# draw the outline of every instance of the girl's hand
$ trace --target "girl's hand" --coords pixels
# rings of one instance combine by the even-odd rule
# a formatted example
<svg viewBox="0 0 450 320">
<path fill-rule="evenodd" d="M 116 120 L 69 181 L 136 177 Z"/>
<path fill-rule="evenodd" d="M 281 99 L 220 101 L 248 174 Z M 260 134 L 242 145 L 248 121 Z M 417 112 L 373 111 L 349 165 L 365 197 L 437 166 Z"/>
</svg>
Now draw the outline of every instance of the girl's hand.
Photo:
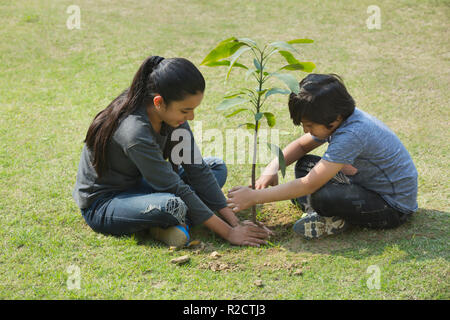
<svg viewBox="0 0 450 320">
<path fill-rule="evenodd" d="M 219 210 L 218 209 L 219 214 L 233 227 L 235 227 L 239 224 L 239 220 L 234 213 L 231 208 L 227 207 L 225 207 Z"/>
<path fill-rule="evenodd" d="M 269 238 L 269 233 L 263 229 L 257 226 L 250 222 L 245 224 L 239 225 L 233 228 L 228 235 L 227 239 L 231 244 L 238 245 L 244 245 L 255 246 L 259 247 L 262 244 L 267 244 L 267 241 L 263 240 Z"/>
<path fill-rule="evenodd" d="M 227 201 L 228 205 L 234 212 L 238 212 L 246 209 L 256 204 L 254 193 L 256 192 L 250 188 L 242 186 L 234 187 L 228 192 L 228 197 Z"/>
<path fill-rule="evenodd" d="M 263 174 L 256 180 L 255 185 L 255 189 L 257 190 L 266 188 L 270 186 L 274 186 L 278 185 L 278 174 L 270 175 L 265 175 Z M 251 185 L 248 186 L 251 188 Z"/>
</svg>

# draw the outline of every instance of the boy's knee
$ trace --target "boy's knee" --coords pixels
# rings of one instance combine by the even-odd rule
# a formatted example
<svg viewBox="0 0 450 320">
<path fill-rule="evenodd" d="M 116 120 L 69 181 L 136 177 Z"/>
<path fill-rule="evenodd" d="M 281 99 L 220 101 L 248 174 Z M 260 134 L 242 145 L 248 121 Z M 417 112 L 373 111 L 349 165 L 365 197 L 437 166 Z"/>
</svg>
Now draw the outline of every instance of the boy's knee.
<svg viewBox="0 0 450 320">
<path fill-rule="evenodd" d="M 302 177 L 306 175 L 321 159 L 321 157 L 320 156 L 312 155 L 305 155 L 296 162 L 295 167 L 295 174 L 296 178 Z"/>
<path fill-rule="evenodd" d="M 310 196 L 310 204 L 313 209 L 319 214 L 324 212 L 323 208 L 325 207 L 329 207 L 329 205 L 333 200 L 333 196 L 328 188 L 326 188 L 322 187 Z"/>
</svg>

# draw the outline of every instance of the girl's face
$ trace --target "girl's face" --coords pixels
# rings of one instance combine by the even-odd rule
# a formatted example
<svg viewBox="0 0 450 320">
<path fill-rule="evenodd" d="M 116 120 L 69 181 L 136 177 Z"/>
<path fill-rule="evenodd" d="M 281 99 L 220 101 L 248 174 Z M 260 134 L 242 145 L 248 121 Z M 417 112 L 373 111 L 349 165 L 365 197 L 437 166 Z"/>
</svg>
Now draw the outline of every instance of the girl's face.
<svg viewBox="0 0 450 320">
<path fill-rule="evenodd" d="M 199 106 L 203 98 L 203 94 L 204 93 L 200 92 L 194 95 L 188 95 L 185 99 L 178 101 L 173 101 L 166 105 L 160 96 L 161 100 L 158 99 L 154 101 L 156 108 L 157 113 L 160 119 L 172 127 L 176 128 L 188 120 L 191 121 L 194 119 L 194 109 Z"/>
<path fill-rule="evenodd" d="M 341 123 L 342 119 L 340 115 L 337 120 L 336 120 L 329 125 L 333 126 L 329 129 L 324 125 L 320 124 L 304 119 L 301 121 L 301 125 L 303 128 L 305 134 L 308 133 L 320 139 L 324 140 L 328 138 L 337 128 Z"/>
</svg>

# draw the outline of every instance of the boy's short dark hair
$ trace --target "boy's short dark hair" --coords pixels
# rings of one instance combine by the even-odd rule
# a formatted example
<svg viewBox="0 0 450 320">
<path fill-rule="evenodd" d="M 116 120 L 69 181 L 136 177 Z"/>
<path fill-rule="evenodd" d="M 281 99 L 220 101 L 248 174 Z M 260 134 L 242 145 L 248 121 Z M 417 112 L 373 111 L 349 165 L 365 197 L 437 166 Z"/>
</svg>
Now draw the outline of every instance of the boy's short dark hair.
<svg viewBox="0 0 450 320">
<path fill-rule="evenodd" d="M 355 107 L 355 102 L 348 92 L 341 78 L 335 74 L 310 74 L 299 83 L 300 89 L 299 94 L 291 93 L 289 99 L 289 109 L 291 118 L 295 125 L 300 125 L 301 120 L 307 120 L 316 123 L 324 125 L 329 128 L 331 123 L 337 119 L 340 114 L 345 121 L 354 111 Z"/>
</svg>

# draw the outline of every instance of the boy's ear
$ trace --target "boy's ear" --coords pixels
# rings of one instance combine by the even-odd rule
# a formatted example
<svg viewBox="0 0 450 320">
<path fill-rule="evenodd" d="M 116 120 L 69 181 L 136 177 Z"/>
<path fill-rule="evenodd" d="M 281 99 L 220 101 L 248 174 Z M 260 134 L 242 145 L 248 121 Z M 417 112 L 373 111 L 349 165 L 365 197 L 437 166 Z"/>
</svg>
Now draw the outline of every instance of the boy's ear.
<svg viewBox="0 0 450 320">
<path fill-rule="evenodd" d="M 339 116 L 331 123 L 330 122 L 330 126 L 335 127 L 336 125 L 336 127 L 342 122 L 343 118 L 341 115 L 337 115 Z"/>
<path fill-rule="evenodd" d="M 334 122 L 332 123 L 340 124 L 343 120 L 343 119 L 342 115 L 338 115 L 338 116 Z"/>
</svg>

